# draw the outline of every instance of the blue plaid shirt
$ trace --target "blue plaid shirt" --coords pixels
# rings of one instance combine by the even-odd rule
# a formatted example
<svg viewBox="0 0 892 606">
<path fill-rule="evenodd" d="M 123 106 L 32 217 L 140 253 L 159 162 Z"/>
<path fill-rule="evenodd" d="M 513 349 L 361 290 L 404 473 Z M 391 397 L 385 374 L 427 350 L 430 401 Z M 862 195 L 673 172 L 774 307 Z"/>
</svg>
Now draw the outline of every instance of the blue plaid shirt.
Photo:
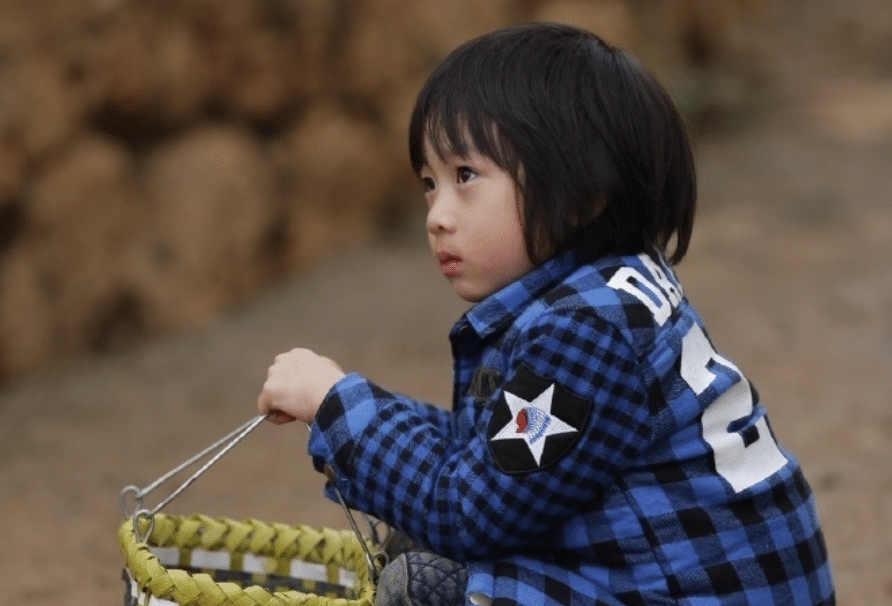
<svg viewBox="0 0 892 606">
<path fill-rule="evenodd" d="M 318 469 L 330 466 L 347 504 L 384 520 L 440 554 L 469 564 L 468 596 L 485 595 L 497 605 L 618 604 L 834 604 L 834 591 L 826 550 L 809 487 L 795 458 L 776 442 L 756 392 L 734 364 L 715 350 L 670 268 L 645 256 L 609 256 L 581 265 L 567 254 L 554 258 L 471 308 L 449 333 L 454 357 L 454 391 L 452 412 L 391 392 L 354 373 L 342 378 L 327 395 L 311 432 L 309 450 Z"/>
</svg>

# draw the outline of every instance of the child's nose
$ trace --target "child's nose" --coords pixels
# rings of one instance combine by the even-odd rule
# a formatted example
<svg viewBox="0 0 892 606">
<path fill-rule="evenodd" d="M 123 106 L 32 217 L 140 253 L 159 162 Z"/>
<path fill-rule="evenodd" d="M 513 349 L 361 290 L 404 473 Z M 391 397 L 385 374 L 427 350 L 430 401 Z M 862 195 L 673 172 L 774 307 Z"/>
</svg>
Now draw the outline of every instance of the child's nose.
<svg viewBox="0 0 892 606">
<path fill-rule="evenodd" d="M 430 233 L 450 232 L 455 230 L 455 216 L 450 204 L 447 196 L 438 195 L 432 201 L 427 216 L 427 228 Z"/>
</svg>

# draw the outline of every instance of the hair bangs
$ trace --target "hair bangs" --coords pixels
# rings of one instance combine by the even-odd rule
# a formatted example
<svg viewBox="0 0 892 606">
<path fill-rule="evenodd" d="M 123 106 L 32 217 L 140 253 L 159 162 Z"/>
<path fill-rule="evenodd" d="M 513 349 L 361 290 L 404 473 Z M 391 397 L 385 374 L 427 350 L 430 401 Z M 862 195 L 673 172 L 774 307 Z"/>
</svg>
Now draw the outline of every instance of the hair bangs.
<svg viewBox="0 0 892 606">
<path fill-rule="evenodd" d="M 419 95 L 410 124 L 409 141 L 410 160 L 414 171 L 417 175 L 428 161 L 426 146 L 442 161 L 451 156 L 463 158 L 474 152 L 484 155 L 516 178 L 520 172 L 518 154 L 510 142 L 506 140 L 481 89 L 473 85 L 475 79 L 473 66 L 459 64 L 446 65 L 433 74 Z"/>
</svg>

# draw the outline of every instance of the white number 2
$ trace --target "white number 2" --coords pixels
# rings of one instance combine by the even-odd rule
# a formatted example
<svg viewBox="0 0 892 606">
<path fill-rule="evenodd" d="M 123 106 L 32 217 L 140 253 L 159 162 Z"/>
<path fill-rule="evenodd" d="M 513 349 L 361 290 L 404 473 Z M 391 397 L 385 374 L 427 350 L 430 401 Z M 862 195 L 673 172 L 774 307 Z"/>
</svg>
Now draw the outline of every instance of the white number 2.
<svg viewBox="0 0 892 606">
<path fill-rule="evenodd" d="M 735 492 L 740 492 L 766 479 L 785 466 L 788 461 L 778 447 L 768 427 L 764 415 L 753 425 L 741 432 L 730 429 L 731 424 L 752 415 L 753 402 L 750 384 L 734 364 L 716 353 L 700 327 L 694 324 L 682 340 L 681 376 L 698 396 L 712 383 L 717 376 L 707 368 L 710 360 L 731 369 L 742 378 L 706 408 L 702 415 L 703 438 L 713 449 L 716 472 L 730 483 Z"/>
</svg>

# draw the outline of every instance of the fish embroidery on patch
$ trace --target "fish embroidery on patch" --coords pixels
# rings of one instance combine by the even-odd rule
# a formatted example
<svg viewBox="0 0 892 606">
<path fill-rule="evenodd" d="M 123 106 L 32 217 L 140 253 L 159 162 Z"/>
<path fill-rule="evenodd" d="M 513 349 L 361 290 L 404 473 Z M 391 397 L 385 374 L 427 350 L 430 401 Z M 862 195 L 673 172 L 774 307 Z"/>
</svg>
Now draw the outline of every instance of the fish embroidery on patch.
<svg viewBox="0 0 892 606">
<path fill-rule="evenodd" d="M 488 437 L 491 451 L 498 467 L 506 473 L 519 474 L 532 472 L 558 461 L 575 443 L 590 413 L 591 403 L 571 394 L 555 383 L 537 375 L 522 365 L 513 378 L 504 386 L 489 426 Z"/>
</svg>

